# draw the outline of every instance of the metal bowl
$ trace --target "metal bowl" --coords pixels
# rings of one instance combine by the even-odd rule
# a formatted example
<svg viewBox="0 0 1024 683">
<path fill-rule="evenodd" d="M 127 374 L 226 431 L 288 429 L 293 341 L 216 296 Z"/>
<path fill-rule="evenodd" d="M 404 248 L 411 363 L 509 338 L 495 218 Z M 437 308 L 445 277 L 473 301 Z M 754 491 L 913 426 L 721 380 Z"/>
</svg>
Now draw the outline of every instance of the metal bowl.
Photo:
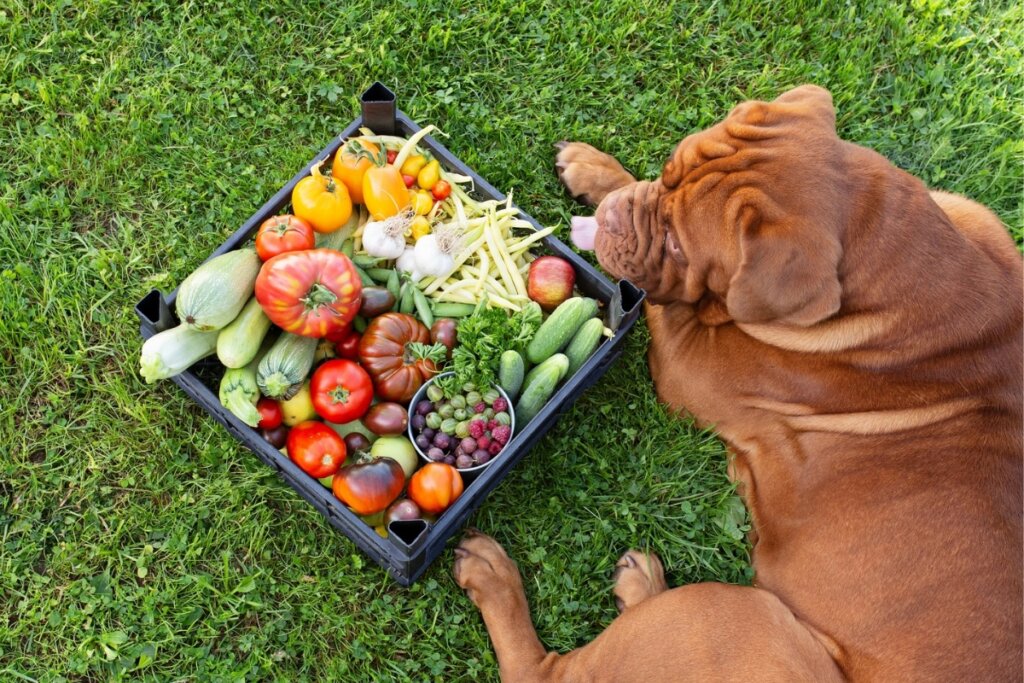
<svg viewBox="0 0 1024 683">
<path fill-rule="evenodd" d="M 515 428 L 516 424 L 515 413 L 512 403 L 505 391 L 498 385 L 493 386 L 506 401 L 508 405 L 508 412 L 511 418 L 509 426 L 511 430 L 511 435 L 503 450 L 486 463 L 465 469 L 459 469 L 459 473 L 468 474 L 477 473 L 485 469 L 503 455 L 510 446 L 515 436 Z M 409 404 L 410 414 L 413 414 L 420 401 L 426 399 L 426 392 L 429 386 L 438 379 L 455 374 L 451 372 L 447 372 L 436 376 L 424 383 L 412 398 Z M 413 444 L 422 461 L 426 463 L 434 462 L 419 447 L 415 441 L 415 435 L 411 418 L 407 427 L 408 438 Z"/>
</svg>

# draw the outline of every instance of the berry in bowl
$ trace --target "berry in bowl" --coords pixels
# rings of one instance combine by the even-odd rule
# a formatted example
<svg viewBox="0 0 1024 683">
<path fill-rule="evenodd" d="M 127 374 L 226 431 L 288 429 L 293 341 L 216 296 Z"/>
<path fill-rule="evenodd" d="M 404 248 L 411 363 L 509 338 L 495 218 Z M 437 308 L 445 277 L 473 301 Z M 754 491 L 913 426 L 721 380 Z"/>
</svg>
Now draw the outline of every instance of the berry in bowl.
<svg viewBox="0 0 1024 683">
<path fill-rule="evenodd" d="M 421 458 L 427 462 L 442 462 L 453 466 L 462 473 L 481 471 L 500 455 L 512 439 L 515 425 L 514 412 L 507 394 L 498 386 L 481 391 L 469 383 L 458 388 L 447 397 L 437 381 L 454 373 L 445 373 L 433 378 L 421 386 L 410 402 L 409 436 Z"/>
</svg>

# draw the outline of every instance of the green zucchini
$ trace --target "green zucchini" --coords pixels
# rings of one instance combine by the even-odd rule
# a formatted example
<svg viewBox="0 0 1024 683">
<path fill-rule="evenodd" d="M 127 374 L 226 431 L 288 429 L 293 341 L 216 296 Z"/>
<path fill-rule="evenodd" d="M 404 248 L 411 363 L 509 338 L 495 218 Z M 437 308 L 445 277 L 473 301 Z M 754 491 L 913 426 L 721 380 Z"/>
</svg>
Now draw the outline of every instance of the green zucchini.
<svg viewBox="0 0 1024 683">
<path fill-rule="evenodd" d="M 193 364 L 215 352 L 218 335 L 217 331 L 199 332 L 191 329 L 186 325 L 182 324 L 151 336 L 142 346 L 140 360 L 140 372 L 147 383 L 152 383 L 160 379 L 171 377 L 184 371 Z"/>
<path fill-rule="evenodd" d="M 560 304 L 541 325 L 527 347 L 527 358 L 531 363 L 538 364 L 565 348 L 585 321 L 593 317 L 597 312 L 597 301 L 584 297 L 573 297 Z"/>
<path fill-rule="evenodd" d="M 256 406 L 260 396 L 260 390 L 257 381 L 257 367 L 259 363 L 258 347 L 257 352 L 248 364 L 242 367 L 227 369 L 222 378 L 219 389 L 219 397 L 221 404 L 242 421 L 251 427 L 256 427 L 260 419 L 259 413 Z"/>
<path fill-rule="evenodd" d="M 522 386 L 525 373 L 525 362 L 522 356 L 516 350 L 507 350 L 500 356 L 498 378 L 499 384 L 511 400 L 515 400 Z"/>
<path fill-rule="evenodd" d="M 458 318 L 467 316 L 473 313 L 476 307 L 474 304 L 455 303 L 445 302 L 435 302 L 432 307 L 435 318 Z"/>
<path fill-rule="evenodd" d="M 289 398 L 297 392 L 308 375 L 312 366 L 318 342 L 316 338 L 299 336 L 284 332 L 259 363 L 257 375 L 258 386 L 264 395 L 274 398 Z"/>
<path fill-rule="evenodd" d="M 518 427 L 524 426 L 538 414 L 553 394 L 558 384 L 565 375 L 568 369 L 568 358 L 562 354 L 556 354 L 529 372 L 524 383 L 521 396 L 515 406 L 515 417 Z"/>
<path fill-rule="evenodd" d="M 595 317 L 585 321 L 570 342 L 564 353 L 569 359 L 568 376 L 573 375 L 584 364 L 600 343 L 604 328 L 604 324 L 601 319 Z"/>
<path fill-rule="evenodd" d="M 239 314 L 228 326 L 220 330 L 217 341 L 217 357 L 226 368 L 240 368 L 248 364 L 257 354 L 264 338 L 270 328 L 271 323 L 256 298 L 252 297 Z"/>
<path fill-rule="evenodd" d="M 254 283 L 261 266 L 261 261 L 254 249 L 239 249 L 218 256 L 199 266 L 179 287 L 176 303 L 176 311 L 179 319 L 190 328 L 197 331 L 219 330 L 232 322 L 252 295 Z"/>
</svg>

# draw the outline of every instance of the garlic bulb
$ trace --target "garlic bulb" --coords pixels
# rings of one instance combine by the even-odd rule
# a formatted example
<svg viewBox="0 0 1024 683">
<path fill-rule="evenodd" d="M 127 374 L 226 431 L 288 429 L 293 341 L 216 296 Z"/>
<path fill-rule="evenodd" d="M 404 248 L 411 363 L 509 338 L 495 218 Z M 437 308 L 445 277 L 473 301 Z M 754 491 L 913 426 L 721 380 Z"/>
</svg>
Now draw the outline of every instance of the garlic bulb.
<svg viewBox="0 0 1024 683">
<path fill-rule="evenodd" d="M 380 221 L 371 221 L 364 226 L 362 236 L 363 247 L 370 256 L 391 260 L 399 258 L 405 250 L 405 233 L 412 218 L 412 212 L 404 212 Z"/>
<path fill-rule="evenodd" d="M 460 242 L 461 235 L 454 230 L 449 229 L 422 236 L 416 243 L 414 250 L 416 269 L 424 275 L 443 277 L 449 275 L 454 268 L 454 254 Z"/>
</svg>

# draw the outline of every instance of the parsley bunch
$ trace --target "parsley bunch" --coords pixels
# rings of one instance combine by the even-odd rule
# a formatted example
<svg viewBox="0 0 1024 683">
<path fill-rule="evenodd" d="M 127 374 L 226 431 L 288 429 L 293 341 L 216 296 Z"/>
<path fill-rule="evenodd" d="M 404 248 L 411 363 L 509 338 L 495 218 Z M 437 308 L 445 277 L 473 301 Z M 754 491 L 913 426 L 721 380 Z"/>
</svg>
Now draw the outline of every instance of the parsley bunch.
<svg viewBox="0 0 1024 683">
<path fill-rule="evenodd" d="M 448 369 L 453 370 L 455 374 L 438 381 L 447 396 L 451 396 L 466 383 L 471 383 L 482 390 L 495 384 L 501 354 L 508 350 L 515 350 L 522 355 L 542 322 L 542 312 L 537 302 L 531 302 L 521 310 L 511 315 L 499 308 L 488 308 L 485 300 L 480 303 L 472 314 L 459 320 L 456 331 L 457 343 L 452 353 L 452 359 Z"/>
</svg>

